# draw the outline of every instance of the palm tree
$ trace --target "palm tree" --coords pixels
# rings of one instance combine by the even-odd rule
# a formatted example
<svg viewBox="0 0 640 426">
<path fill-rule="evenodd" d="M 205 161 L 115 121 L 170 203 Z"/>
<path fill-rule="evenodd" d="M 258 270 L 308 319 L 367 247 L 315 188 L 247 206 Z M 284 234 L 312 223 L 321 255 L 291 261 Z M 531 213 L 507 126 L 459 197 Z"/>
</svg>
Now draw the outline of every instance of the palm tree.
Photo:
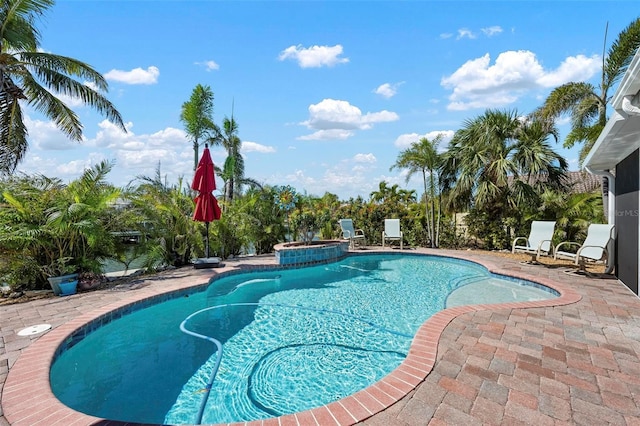
<svg viewBox="0 0 640 426">
<path fill-rule="evenodd" d="M 379 189 L 370 193 L 370 197 L 372 202 L 377 203 L 388 203 L 392 201 L 397 201 L 399 197 L 398 191 L 399 185 L 395 184 L 390 187 L 386 181 L 381 181 L 379 184 Z"/>
<path fill-rule="evenodd" d="M 208 140 L 213 144 L 220 144 L 227 150 L 227 156 L 222 169 L 216 168 L 218 175 L 225 181 L 224 192 L 225 206 L 232 202 L 234 197 L 241 192 L 242 185 L 247 184 L 251 186 L 260 188 L 261 186 L 258 182 L 250 178 L 245 177 L 244 159 L 240 152 L 242 143 L 237 134 L 239 127 L 233 116 L 230 119 L 226 117 L 223 121 L 222 132 L 218 129 L 213 137 Z"/>
<path fill-rule="evenodd" d="M 11 174 L 27 152 L 28 144 L 28 132 L 24 123 L 21 102 L 24 102 L 53 121 L 60 130 L 73 140 L 81 141 L 83 127 L 78 117 L 66 104 L 56 97 L 56 93 L 78 99 L 83 103 L 94 108 L 126 132 L 125 126 L 119 113 L 101 92 L 107 92 L 108 86 L 105 79 L 89 65 L 76 59 L 41 51 L 39 30 L 34 25 L 36 18 L 40 17 L 54 4 L 54 0 L 3 0 L 0 4 L 0 174 Z"/>
<path fill-rule="evenodd" d="M 443 186 L 449 193 L 450 201 L 456 209 L 472 209 L 481 212 L 481 216 L 494 224 L 494 229 L 504 229 L 504 219 L 517 216 L 525 207 L 535 206 L 538 202 L 540 192 L 546 188 L 557 188 L 562 186 L 563 177 L 568 166 L 566 160 L 552 150 L 547 140 L 557 132 L 547 124 L 523 119 L 514 111 L 504 111 L 487 110 L 483 115 L 465 122 L 464 127 L 456 132 L 446 153 L 442 169 L 443 177 Z"/>
<path fill-rule="evenodd" d="M 479 207 L 497 203 L 513 207 L 521 201 L 534 193 L 530 188 L 560 187 L 568 165 L 564 158 L 551 149 L 547 139 L 557 133 L 554 128 L 549 128 L 547 124 L 523 119 L 514 111 L 487 110 L 482 116 L 466 121 L 463 129 L 457 131 L 445 155 L 442 172 L 444 184 L 451 190 L 451 195 L 468 207 L 472 204 Z M 536 202 L 528 198 L 530 202 Z"/>
<path fill-rule="evenodd" d="M 184 125 L 186 132 L 191 139 L 193 144 L 194 154 L 194 170 L 196 170 L 199 159 L 199 146 L 202 141 L 210 137 L 212 133 L 217 132 L 217 127 L 213 121 L 214 95 L 210 87 L 198 84 L 193 90 L 189 101 L 183 103 L 180 118 Z"/>
<path fill-rule="evenodd" d="M 140 184 L 127 191 L 127 197 L 131 202 L 131 214 L 139 218 L 136 222 L 137 230 L 146 236 L 142 244 L 144 248 L 145 258 L 144 268 L 153 269 L 161 265 L 183 266 L 190 263 L 194 257 L 198 257 L 203 250 L 202 227 L 203 223 L 191 219 L 194 208 L 194 203 L 190 193 L 183 186 L 182 178 L 174 185 L 169 184 L 161 178 L 159 166 L 154 177 L 138 176 Z"/>
<path fill-rule="evenodd" d="M 227 151 L 227 157 L 225 160 L 223 171 L 227 178 L 224 197 L 225 201 L 231 202 L 235 193 L 235 184 L 236 179 L 244 175 L 244 160 L 240 153 L 241 141 L 238 135 L 238 123 L 234 120 L 233 115 L 230 119 L 226 117 L 223 121 L 223 131 L 220 142 Z"/>
<path fill-rule="evenodd" d="M 582 162 L 594 144 L 605 125 L 607 120 L 606 107 L 610 97 L 609 92 L 624 74 L 640 44 L 640 18 L 637 18 L 622 31 L 611 45 L 605 56 L 603 52 L 600 86 L 596 87 L 590 83 L 584 82 L 570 82 L 556 88 L 551 92 L 541 107 L 534 113 L 545 120 L 553 121 L 567 113 L 571 118 L 571 129 L 564 142 L 564 147 L 569 148 L 578 143 L 584 143 L 579 154 L 580 162 Z"/>
<path fill-rule="evenodd" d="M 406 176 L 407 183 L 415 173 L 422 173 L 424 191 L 425 211 L 425 216 L 427 224 L 427 232 L 429 236 L 431 247 L 437 247 L 437 225 L 435 224 L 436 196 L 439 192 L 439 187 L 438 170 L 443 160 L 436 150 L 442 138 L 440 134 L 430 142 L 427 138 L 422 138 L 400 153 L 395 164 L 391 166 L 390 170 L 396 168 L 405 168 L 409 170 Z M 438 223 L 439 225 L 440 207 L 438 203 Z"/>
<path fill-rule="evenodd" d="M 568 193 L 564 191 L 545 190 L 541 195 L 541 202 L 539 209 L 545 216 L 555 218 L 558 226 L 556 232 L 559 241 L 582 241 L 586 236 L 587 227 L 592 223 L 603 223 L 604 220 L 602 206 L 602 199 L 597 191 L 589 193 Z"/>
</svg>

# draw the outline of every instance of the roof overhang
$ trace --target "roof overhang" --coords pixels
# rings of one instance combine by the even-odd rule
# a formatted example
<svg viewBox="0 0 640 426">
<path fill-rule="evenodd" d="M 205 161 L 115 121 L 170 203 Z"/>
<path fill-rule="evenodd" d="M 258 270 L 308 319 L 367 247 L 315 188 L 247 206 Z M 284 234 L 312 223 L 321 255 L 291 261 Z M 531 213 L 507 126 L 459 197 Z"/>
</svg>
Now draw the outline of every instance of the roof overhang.
<svg viewBox="0 0 640 426">
<path fill-rule="evenodd" d="M 607 123 L 585 160 L 583 166 L 592 170 L 612 170 L 621 161 L 640 147 L 640 115 L 629 113 L 625 104 L 638 108 L 639 103 L 640 81 L 640 48 L 634 56 L 613 97 L 611 103 L 614 109 L 614 113 Z"/>
</svg>

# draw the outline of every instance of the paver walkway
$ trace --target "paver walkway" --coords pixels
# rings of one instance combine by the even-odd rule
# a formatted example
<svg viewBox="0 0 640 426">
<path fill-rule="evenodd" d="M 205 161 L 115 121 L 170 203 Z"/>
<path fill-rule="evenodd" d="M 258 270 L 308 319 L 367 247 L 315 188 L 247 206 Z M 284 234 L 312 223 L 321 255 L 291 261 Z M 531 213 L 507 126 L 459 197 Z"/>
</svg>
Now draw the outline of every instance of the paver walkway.
<svg viewBox="0 0 640 426">
<path fill-rule="evenodd" d="M 579 301 L 561 306 L 547 307 L 486 309 L 456 312 L 452 321 L 441 326 L 434 367 L 423 381 L 387 409 L 370 417 L 366 415 L 368 407 L 362 405 L 362 425 L 473 425 L 477 424 L 540 425 L 576 424 L 593 425 L 640 425 L 640 300 L 621 283 L 612 277 L 587 278 L 570 276 L 562 273 L 563 268 L 523 265 L 508 258 L 479 253 L 440 250 L 433 252 L 420 249 L 426 253 L 449 254 L 478 261 L 494 269 L 518 276 L 528 275 L 543 282 L 556 282 L 578 294 Z M 70 324 L 77 317 L 163 289 L 179 288 L 187 283 L 204 282 L 217 270 L 196 270 L 188 268 L 168 272 L 144 281 L 139 285 L 0 307 L 0 386 L 4 387 L 8 373 L 22 353 L 36 340 L 45 338 L 49 333 L 28 337 L 17 336 L 18 331 L 33 324 L 47 323 L 56 328 Z M 228 268 L 275 264 L 271 255 L 226 262 Z M 327 424 L 316 417 L 309 415 L 298 424 Z M 3 415 L 0 407 L 0 426 L 10 425 Z M 297 421 L 295 416 L 286 416 L 281 421 Z M 3 401 L 12 399 L 2 394 Z"/>
</svg>

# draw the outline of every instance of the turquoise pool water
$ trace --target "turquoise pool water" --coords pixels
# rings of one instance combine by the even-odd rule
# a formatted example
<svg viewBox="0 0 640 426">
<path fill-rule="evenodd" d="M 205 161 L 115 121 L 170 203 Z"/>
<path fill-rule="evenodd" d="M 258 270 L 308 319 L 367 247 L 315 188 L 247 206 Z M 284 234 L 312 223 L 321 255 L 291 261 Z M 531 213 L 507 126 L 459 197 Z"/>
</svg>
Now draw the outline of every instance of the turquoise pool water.
<svg viewBox="0 0 640 426">
<path fill-rule="evenodd" d="M 146 423 L 221 423 L 255 420 L 306 410 L 332 402 L 373 384 L 396 368 L 406 356 L 414 334 L 425 320 L 448 305 L 478 302 L 480 295 L 487 293 L 506 301 L 549 299 L 555 295 L 524 282 L 492 275 L 475 263 L 440 257 L 380 254 L 351 256 L 339 262 L 301 269 L 235 274 L 216 280 L 205 291 L 174 299 L 130 313 L 99 328 L 61 354 L 53 364 L 50 375 L 53 392 L 65 404 L 81 412 L 113 420 Z M 215 379 L 208 389 L 215 371 Z"/>
</svg>

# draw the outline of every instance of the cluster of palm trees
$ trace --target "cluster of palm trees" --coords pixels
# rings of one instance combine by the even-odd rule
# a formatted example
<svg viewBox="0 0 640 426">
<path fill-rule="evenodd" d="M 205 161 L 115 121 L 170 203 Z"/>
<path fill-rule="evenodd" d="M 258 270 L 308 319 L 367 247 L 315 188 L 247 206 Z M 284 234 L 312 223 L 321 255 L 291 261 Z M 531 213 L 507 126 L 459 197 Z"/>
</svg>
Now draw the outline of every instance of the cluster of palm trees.
<svg viewBox="0 0 640 426">
<path fill-rule="evenodd" d="M 640 44 L 640 18 L 636 18 L 625 28 L 602 56 L 602 68 L 599 88 L 587 82 L 570 82 L 554 89 L 539 108 L 526 116 L 510 111 L 487 110 L 484 114 L 466 121 L 461 129 L 457 131 L 446 152 L 438 153 L 439 137 L 430 140 L 423 138 L 401 153 L 393 167 L 408 169 L 407 180 L 416 173 L 421 172 L 424 184 L 425 224 L 430 246 L 437 246 L 441 210 L 470 212 L 469 221 L 479 223 L 476 232 L 489 240 L 491 246 L 503 246 L 510 235 L 502 231 L 507 226 L 518 226 L 517 216 L 530 219 L 547 215 L 555 220 L 563 214 L 557 211 L 559 198 L 567 203 L 566 213 L 572 213 L 583 226 L 590 220 L 602 220 L 602 214 L 576 214 L 576 206 L 582 207 L 584 213 L 592 210 L 597 201 L 592 194 L 574 194 L 565 184 L 566 160 L 554 152 L 549 139 L 559 142 L 555 122 L 567 114 L 571 120 L 571 129 L 564 141 L 565 148 L 583 144 L 579 155 L 580 163 L 584 160 L 606 124 L 607 118 L 607 104 L 611 96 L 610 91 L 626 71 Z M 575 227 L 566 217 L 560 222 L 566 224 L 566 234 L 576 234 Z"/>
<path fill-rule="evenodd" d="M 221 145 L 227 152 L 227 157 L 222 168 L 216 167 L 216 173 L 222 178 L 225 183 L 223 194 L 225 203 L 222 205 L 228 205 L 242 190 L 242 185 L 248 185 L 252 187 L 261 187 L 258 182 L 250 178 L 245 177 L 244 159 L 240 152 L 242 142 L 238 135 L 239 126 L 232 113 L 231 118 L 225 117 L 220 128 L 213 120 L 214 100 L 214 94 L 210 86 L 198 84 L 193 90 L 190 99 L 183 104 L 180 118 L 185 126 L 185 131 L 193 143 L 194 155 L 194 171 L 197 166 L 199 158 L 199 147 L 204 143 L 210 145 Z"/>
<path fill-rule="evenodd" d="M 438 153 L 439 136 L 432 141 L 424 138 L 402 151 L 392 168 L 408 168 L 408 177 L 420 171 L 424 184 L 424 214 L 429 245 L 436 248 L 439 244 L 439 227 L 442 213 L 465 212 L 483 216 L 482 229 L 473 230 L 480 233 L 493 229 L 491 238 L 487 243 L 492 247 L 501 246 L 510 238 L 508 230 L 504 230 L 504 224 L 511 221 L 513 226 L 521 225 L 519 218 L 531 218 L 545 214 L 541 198 L 546 191 L 559 191 L 572 192 L 565 185 L 565 176 L 568 166 L 566 160 L 552 149 L 551 142 L 557 135 L 556 129 L 542 121 L 520 115 L 515 111 L 487 110 L 484 114 L 466 121 L 461 129 L 456 132 L 446 151 Z"/>
</svg>

